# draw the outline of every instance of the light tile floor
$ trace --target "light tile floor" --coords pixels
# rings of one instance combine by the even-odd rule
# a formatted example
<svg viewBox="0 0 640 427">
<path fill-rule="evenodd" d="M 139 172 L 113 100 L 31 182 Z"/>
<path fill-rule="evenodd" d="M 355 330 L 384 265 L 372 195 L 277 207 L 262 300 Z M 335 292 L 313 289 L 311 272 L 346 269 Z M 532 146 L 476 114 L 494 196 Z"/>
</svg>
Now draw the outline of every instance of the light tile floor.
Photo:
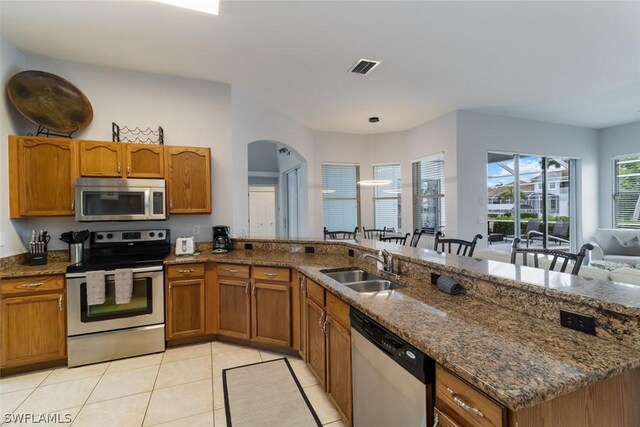
<svg viewBox="0 0 640 427">
<path fill-rule="evenodd" d="M 183 426 L 187 427 L 226 426 L 222 380 L 222 369 L 284 357 L 280 354 L 217 341 L 208 343 L 172 348 L 162 353 L 74 368 L 57 368 L 0 379 L 0 409 L 2 426 L 26 425 L 47 426 L 53 425 L 98 427 L 103 426 Z M 323 425 L 334 427 L 343 427 L 340 416 L 318 384 L 314 376 L 301 359 L 287 356 L 296 375 Z M 49 422 L 32 418 L 30 422 L 16 422 L 12 416 L 48 414 Z"/>
</svg>

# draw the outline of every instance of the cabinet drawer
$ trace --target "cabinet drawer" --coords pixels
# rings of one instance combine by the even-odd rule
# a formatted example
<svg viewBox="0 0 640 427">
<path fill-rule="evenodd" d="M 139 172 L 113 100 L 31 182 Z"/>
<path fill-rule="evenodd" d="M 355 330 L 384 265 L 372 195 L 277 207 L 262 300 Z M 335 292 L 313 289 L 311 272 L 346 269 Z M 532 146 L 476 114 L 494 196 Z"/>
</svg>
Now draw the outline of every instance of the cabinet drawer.
<svg viewBox="0 0 640 427">
<path fill-rule="evenodd" d="M 448 415 L 452 418 L 459 421 L 459 424 L 474 426 L 493 426 L 500 427 L 505 425 L 504 420 L 506 413 L 505 408 L 481 392 L 438 365 L 436 367 L 436 406 L 442 410 L 445 407 L 450 410 Z"/>
<path fill-rule="evenodd" d="M 341 323 L 344 327 L 349 328 L 350 326 L 350 306 L 341 300 L 336 296 L 330 292 L 326 292 L 326 309 L 329 314 L 335 319 Z"/>
<path fill-rule="evenodd" d="M 309 279 L 307 279 L 307 293 L 308 297 L 312 299 L 316 302 L 323 308 L 325 304 L 325 289 L 316 283 Z"/>
<path fill-rule="evenodd" d="M 229 277 L 244 278 L 250 278 L 250 266 L 246 265 L 226 264 L 217 264 L 217 272 L 219 276 Z"/>
<path fill-rule="evenodd" d="M 290 281 L 290 268 L 266 267 L 253 267 L 253 278 L 257 279 L 288 282 Z"/>
<path fill-rule="evenodd" d="M 31 277 L 23 277 L 19 278 L 2 280 L 0 284 L 0 293 L 3 295 L 19 294 L 33 292 L 56 290 L 60 290 L 64 289 L 64 276 L 33 276 Z"/>
<path fill-rule="evenodd" d="M 172 265 L 168 266 L 167 273 L 168 278 L 171 279 L 183 278 L 200 277 L 204 276 L 205 266 L 202 262 L 198 264 L 186 264 Z"/>
<path fill-rule="evenodd" d="M 460 427 L 460 425 L 454 421 L 448 416 L 447 415 L 436 408 L 434 408 L 435 420 L 435 425 L 439 427 Z"/>
</svg>

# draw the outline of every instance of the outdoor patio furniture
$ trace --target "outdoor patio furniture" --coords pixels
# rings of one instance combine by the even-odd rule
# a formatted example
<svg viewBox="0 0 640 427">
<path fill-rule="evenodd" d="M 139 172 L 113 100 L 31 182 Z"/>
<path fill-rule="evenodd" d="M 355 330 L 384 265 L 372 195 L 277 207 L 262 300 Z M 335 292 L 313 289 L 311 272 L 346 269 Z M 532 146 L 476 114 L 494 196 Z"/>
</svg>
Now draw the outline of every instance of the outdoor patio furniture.
<svg viewBox="0 0 640 427">
<path fill-rule="evenodd" d="M 554 225 L 552 232 L 548 235 L 548 239 L 551 240 L 556 241 L 559 246 L 562 243 L 569 243 L 568 236 L 569 238 L 569 222 L 563 221 L 557 221 Z M 544 233 L 537 230 L 531 230 L 526 233 L 527 243 L 527 247 L 531 241 L 532 242 L 536 240 L 542 241 L 544 237 Z"/>
<path fill-rule="evenodd" d="M 450 238 L 442 239 L 441 236 L 443 236 L 442 232 L 437 232 L 435 237 L 435 241 L 434 250 L 441 252 L 445 252 L 452 253 L 452 244 L 454 247 L 457 245 L 456 255 L 467 256 L 472 257 L 478 239 L 482 239 L 482 235 L 476 234 L 472 240 L 468 241 L 460 239 L 456 239 Z"/>
<path fill-rule="evenodd" d="M 407 239 L 410 235 L 410 233 L 406 233 L 406 235 L 404 236 L 380 237 L 380 241 L 399 244 L 401 245 L 405 245 Z"/>
<path fill-rule="evenodd" d="M 522 239 L 516 238 L 512 244 L 511 263 L 517 265 L 517 255 L 522 254 L 522 260 L 521 265 L 527 266 L 531 255 L 533 258 L 534 267 L 539 269 L 539 257 L 542 256 L 546 261 L 551 260 L 548 270 L 553 271 L 565 272 L 569 266 L 569 262 L 573 261 L 572 268 L 570 274 L 577 276 L 588 251 L 593 250 L 594 246 L 588 243 L 582 246 L 577 254 L 557 250 L 547 249 L 520 248 L 519 245 Z M 558 270 L 554 270 L 559 261 L 562 262 Z"/>
<path fill-rule="evenodd" d="M 494 242 L 500 242 L 504 241 L 505 236 L 501 233 L 496 233 L 494 232 L 495 226 L 495 222 L 493 221 L 489 221 L 488 224 L 488 235 L 487 240 L 490 245 Z"/>
<path fill-rule="evenodd" d="M 337 240 L 355 240 L 359 229 L 357 226 L 354 231 L 329 231 L 325 226 L 323 230 L 324 234 L 324 240 L 330 239 Z"/>
<path fill-rule="evenodd" d="M 385 236 L 385 232 L 390 231 L 385 227 L 382 229 L 367 229 L 363 226 L 363 235 L 365 239 L 372 239 L 377 240 Z"/>
</svg>

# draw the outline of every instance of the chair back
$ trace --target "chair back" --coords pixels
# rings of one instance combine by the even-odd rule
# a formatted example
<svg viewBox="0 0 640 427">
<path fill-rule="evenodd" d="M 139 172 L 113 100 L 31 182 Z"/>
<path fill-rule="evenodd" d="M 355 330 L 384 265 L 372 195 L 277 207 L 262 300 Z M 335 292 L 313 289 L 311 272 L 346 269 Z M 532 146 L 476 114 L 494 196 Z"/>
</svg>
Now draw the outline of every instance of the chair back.
<svg viewBox="0 0 640 427">
<path fill-rule="evenodd" d="M 324 240 L 330 239 L 339 240 L 355 240 L 359 228 L 355 227 L 354 231 L 329 231 L 325 226 L 323 229 L 324 236 Z"/>
<path fill-rule="evenodd" d="M 482 234 L 476 234 L 472 240 L 468 241 L 460 239 L 440 238 L 444 235 L 440 231 L 436 233 L 434 249 L 439 252 L 446 252 L 450 253 L 457 248 L 456 255 L 467 256 L 472 257 L 478 239 L 482 239 Z"/>
<path fill-rule="evenodd" d="M 383 237 L 385 237 L 385 233 L 387 230 L 385 226 L 383 229 L 367 229 L 363 226 L 363 237 L 366 239 L 372 239 L 377 240 Z"/>
<path fill-rule="evenodd" d="M 553 230 L 551 234 L 556 237 L 563 238 L 567 238 L 569 235 L 569 222 L 563 221 L 557 221 L 554 226 Z"/>
<path fill-rule="evenodd" d="M 534 267 L 539 269 L 539 257 L 542 256 L 552 260 L 548 270 L 555 271 L 566 272 L 569 265 L 569 261 L 573 261 L 573 265 L 570 274 L 577 275 L 582 265 L 583 261 L 589 250 L 593 250 L 594 246 L 590 244 L 583 245 L 578 253 L 572 253 L 549 249 L 520 248 L 519 245 L 521 241 L 519 238 L 515 238 L 512 245 L 511 260 L 511 264 L 516 264 L 518 254 L 522 254 L 522 265 L 527 266 L 529 255 L 533 256 Z M 556 266 L 560 260 L 559 270 L 555 270 Z"/>
<path fill-rule="evenodd" d="M 541 221 L 539 220 L 530 220 L 527 222 L 527 226 L 523 234 L 526 235 L 530 232 L 533 231 L 538 231 L 540 227 Z"/>
<path fill-rule="evenodd" d="M 407 239 L 410 235 L 410 233 L 406 233 L 405 237 L 400 236 L 388 237 L 382 237 L 381 236 L 380 241 L 394 243 L 401 245 L 405 245 Z"/>
<path fill-rule="evenodd" d="M 417 247 L 418 244 L 422 235 L 426 233 L 425 229 L 420 231 L 418 229 L 414 229 L 413 234 L 410 241 L 410 246 L 413 247 Z"/>
</svg>

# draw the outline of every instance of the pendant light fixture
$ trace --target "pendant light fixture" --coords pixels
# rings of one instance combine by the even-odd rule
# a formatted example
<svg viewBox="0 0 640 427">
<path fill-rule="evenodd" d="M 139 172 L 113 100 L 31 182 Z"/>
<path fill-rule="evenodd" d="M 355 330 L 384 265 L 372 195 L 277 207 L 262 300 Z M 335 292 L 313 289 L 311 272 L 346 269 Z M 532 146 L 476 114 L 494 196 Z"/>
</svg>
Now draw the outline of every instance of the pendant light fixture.
<svg viewBox="0 0 640 427">
<path fill-rule="evenodd" d="M 363 186 L 380 186 L 392 184 L 392 180 L 379 180 L 373 179 L 371 180 L 362 180 L 358 182 L 358 185 Z M 377 123 L 381 120 L 375 116 L 368 119 L 369 123 Z M 375 136 L 375 132 L 373 135 L 374 162 L 376 159 L 376 153 Z"/>
</svg>

